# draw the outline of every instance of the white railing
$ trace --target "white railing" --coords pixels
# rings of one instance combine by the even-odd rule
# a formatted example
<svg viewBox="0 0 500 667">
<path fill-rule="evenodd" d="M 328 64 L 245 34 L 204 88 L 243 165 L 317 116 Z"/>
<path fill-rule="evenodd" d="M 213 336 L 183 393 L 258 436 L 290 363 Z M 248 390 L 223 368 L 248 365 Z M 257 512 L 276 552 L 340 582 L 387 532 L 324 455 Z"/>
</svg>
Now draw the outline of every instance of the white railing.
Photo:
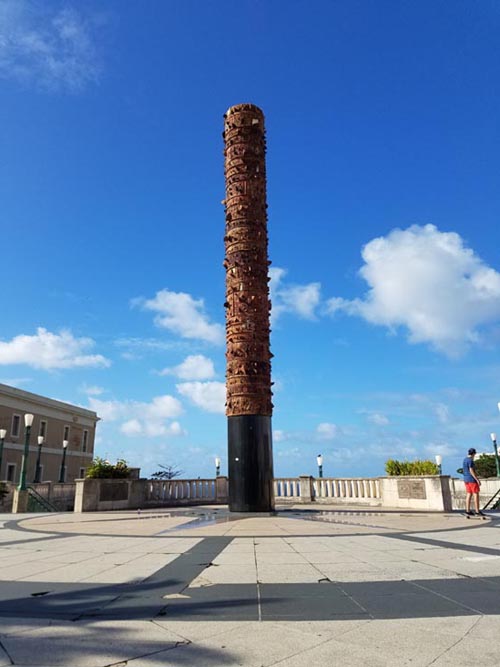
<svg viewBox="0 0 500 667">
<path fill-rule="evenodd" d="M 296 501 L 330 501 L 334 503 L 349 503 L 353 504 L 360 503 L 365 504 L 380 501 L 381 495 L 380 480 L 376 478 L 312 478 L 307 476 L 300 478 L 275 478 L 274 483 L 274 491 L 275 499 L 281 502 Z"/>
<path fill-rule="evenodd" d="M 341 479 L 325 478 L 312 480 L 315 498 L 351 500 L 364 499 L 368 500 L 381 498 L 379 479 L 374 478 L 345 478 Z"/>
<path fill-rule="evenodd" d="M 193 480 L 148 480 L 146 484 L 145 497 L 145 501 L 153 503 L 164 502 L 197 501 L 209 502 L 216 500 L 216 483 L 214 479 L 197 479 Z"/>
<path fill-rule="evenodd" d="M 300 497 L 300 482 L 298 478 L 274 478 L 274 492 L 275 498 L 298 500 Z"/>
</svg>

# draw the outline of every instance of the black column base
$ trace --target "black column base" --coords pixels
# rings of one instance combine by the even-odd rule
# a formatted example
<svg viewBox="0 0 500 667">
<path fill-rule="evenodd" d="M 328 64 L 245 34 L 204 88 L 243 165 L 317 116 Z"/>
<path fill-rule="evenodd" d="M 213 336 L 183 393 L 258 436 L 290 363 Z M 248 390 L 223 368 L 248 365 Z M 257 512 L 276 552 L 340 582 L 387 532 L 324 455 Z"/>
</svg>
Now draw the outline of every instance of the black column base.
<svg viewBox="0 0 500 667">
<path fill-rule="evenodd" d="M 229 486 L 229 511 L 234 512 L 269 512 L 274 511 L 273 470 L 271 417 L 258 415 L 228 416 L 228 464 Z"/>
</svg>

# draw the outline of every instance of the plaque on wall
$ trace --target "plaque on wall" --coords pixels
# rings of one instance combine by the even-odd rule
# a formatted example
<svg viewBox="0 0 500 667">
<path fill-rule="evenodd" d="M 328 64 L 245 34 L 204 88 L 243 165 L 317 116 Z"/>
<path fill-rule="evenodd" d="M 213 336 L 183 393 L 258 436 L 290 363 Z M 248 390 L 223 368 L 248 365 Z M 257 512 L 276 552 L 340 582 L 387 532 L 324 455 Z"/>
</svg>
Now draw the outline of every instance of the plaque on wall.
<svg viewBox="0 0 500 667">
<path fill-rule="evenodd" d="M 129 485 L 125 480 L 124 482 L 102 482 L 100 486 L 99 497 L 99 501 L 119 501 L 128 499 L 128 493 Z"/>
<path fill-rule="evenodd" d="M 397 480 L 398 490 L 398 497 L 401 499 L 426 499 L 425 480 Z"/>
</svg>

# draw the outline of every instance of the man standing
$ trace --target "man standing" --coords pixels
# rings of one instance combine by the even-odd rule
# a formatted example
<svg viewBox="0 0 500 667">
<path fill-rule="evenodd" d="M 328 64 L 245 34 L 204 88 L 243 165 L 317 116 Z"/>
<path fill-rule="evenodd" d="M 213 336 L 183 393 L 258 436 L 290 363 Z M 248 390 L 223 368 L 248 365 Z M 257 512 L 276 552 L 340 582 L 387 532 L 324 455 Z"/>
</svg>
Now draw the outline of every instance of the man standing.
<svg viewBox="0 0 500 667">
<path fill-rule="evenodd" d="M 466 515 L 470 516 L 474 515 L 470 508 L 472 495 L 474 497 L 474 501 L 476 513 L 479 516 L 484 516 L 479 507 L 479 500 L 480 482 L 477 476 L 474 464 L 474 456 L 476 455 L 476 451 L 473 447 L 468 450 L 468 455 L 463 462 L 463 474 L 466 491 Z"/>
</svg>

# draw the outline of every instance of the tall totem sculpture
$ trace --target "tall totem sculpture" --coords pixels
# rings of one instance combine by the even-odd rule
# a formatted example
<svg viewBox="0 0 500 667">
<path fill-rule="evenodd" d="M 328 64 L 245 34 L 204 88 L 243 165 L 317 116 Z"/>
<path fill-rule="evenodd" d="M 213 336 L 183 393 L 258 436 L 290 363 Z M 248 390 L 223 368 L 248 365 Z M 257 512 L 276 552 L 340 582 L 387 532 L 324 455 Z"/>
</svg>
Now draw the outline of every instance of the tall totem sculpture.
<svg viewBox="0 0 500 667">
<path fill-rule="evenodd" d="M 235 512 L 268 512 L 274 509 L 271 417 L 272 413 L 270 330 L 269 318 L 270 310 L 267 244 L 267 220 L 264 115 L 259 108 L 251 104 L 240 104 L 230 108 L 224 117 L 226 200 L 225 268 L 226 272 L 226 320 L 227 360 L 226 377 L 228 433 L 229 510 Z"/>
</svg>

